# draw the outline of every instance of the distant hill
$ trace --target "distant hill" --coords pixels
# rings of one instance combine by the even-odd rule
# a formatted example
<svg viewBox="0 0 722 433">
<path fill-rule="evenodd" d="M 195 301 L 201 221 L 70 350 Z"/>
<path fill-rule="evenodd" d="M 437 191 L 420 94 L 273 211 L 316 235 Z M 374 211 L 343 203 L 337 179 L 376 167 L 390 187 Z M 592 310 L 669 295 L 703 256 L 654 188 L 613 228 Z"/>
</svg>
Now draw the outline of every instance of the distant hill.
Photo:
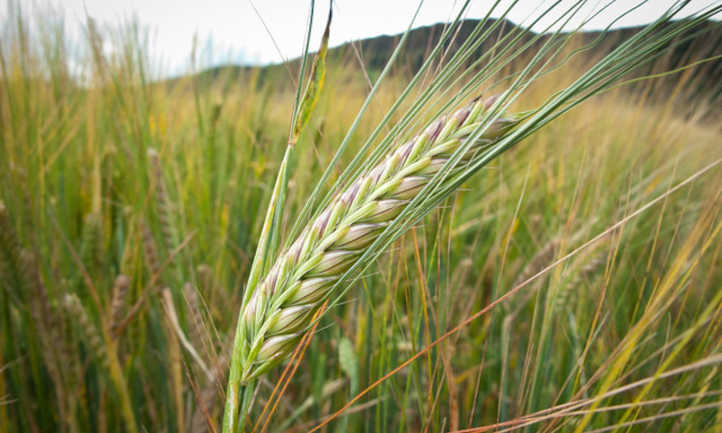
<svg viewBox="0 0 722 433">
<path fill-rule="evenodd" d="M 680 37 L 684 42 L 639 71 L 643 74 L 673 69 L 697 60 L 722 54 L 722 23 L 718 21 L 708 21 L 694 31 Z M 340 45 L 329 50 L 329 61 L 350 64 L 359 67 L 359 60 L 363 61 L 365 67 L 372 75 L 382 69 L 392 54 L 402 34 L 378 36 Z M 396 69 L 415 73 L 441 37 L 446 24 L 439 24 L 419 27 L 410 31 L 406 44 L 396 64 Z M 204 82 L 211 82 L 221 76 L 233 79 L 251 71 L 257 71 L 261 81 L 272 79 L 287 81 L 286 69 L 290 66 L 294 72 L 299 64 L 299 59 L 294 59 L 285 64 L 278 64 L 262 67 L 229 65 L 212 68 L 201 72 L 197 78 Z M 718 59 L 696 67 L 687 81 L 686 86 L 692 86 L 691 94 L 704 95 L 710 101 L 720 101 L 722 97 L 722 60 Z M 514 23 L 504 20 L 492 31 L 472 58 L 476 59 L 483 53 L 491 49 L 497 40 L 512 31 L 519 35 L 518 47 L 529 41 L 537 34 L 522 29 Z M 643 27 L 638 26 L 610 30 L 590 52 L 594 56 L 601 56 L 608 53 Z M 480 22 L 472 19 L 462 22 L 448 49 L 450 54 L 459 48 Z M 591 42 L 603 35 L 598 31 L 581 32 L 574 37 L 583 44 Z M 528 48 L 528 53 L 534 53 L 547 39 L 549 35 L 544 35 Z M 666 79 L 673 86 L 680 74 Z M 490 19 L 486 24 L 485 30 L 497 22 Z"/>
</svg>

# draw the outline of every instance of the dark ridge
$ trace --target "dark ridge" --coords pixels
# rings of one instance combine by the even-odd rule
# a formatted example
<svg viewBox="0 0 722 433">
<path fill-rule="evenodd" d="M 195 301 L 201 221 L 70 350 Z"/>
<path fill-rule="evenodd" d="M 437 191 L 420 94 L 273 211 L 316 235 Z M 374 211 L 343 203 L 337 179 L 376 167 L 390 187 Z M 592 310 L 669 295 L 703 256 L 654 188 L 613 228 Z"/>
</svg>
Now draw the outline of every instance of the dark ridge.
<svg viewBox="0 0 722 433">
<path fill-rule="evenodd" d="M 678 38 L 679 44 L 668 52 L 655 58 L 638 70 L 636 76 L 669 71 L 699 60 L 722 54 L 722 22 L 710 20 Z M 329 64 L 347 64 L 359 69 L 359 57 L 363 60 L 364 66 L 372 78 L 382 69 L 392 54 L 403 34 L 378 36 L 354 42 L 355 48 L 349 42 L 328 50 Z M 714 107 L 722 96 L 722 59 L 718 59 L 657 81 L 662 83 L 659 88 L 674 90 L 679 83 L 682 91 L 694 98 L 704 97 Z M 253 74 L 260 84 L 271 81 L 276 85 L 291 84 L 288 69 L 295 75 L 299 65 L 299 58 L 284 63 L 262 66 L 227 65 L 210 68 L 201 72 L 195 77 L 201 86 L 217 82 L 221 77 L 225 80 L 247 79 Z M 439 40 L 447 24 L 439 23 L 414 29 L 409 32 L 406 44 L 395 65 L 396 71 L 415 73 Z M 601 39 L 587 52 L 587 56 L 598 58 L 610 52 L 644 26 L 635 26 L 616 29 L 607 32 L 595 31 L 580 32 L 575 37 L 582 45 Z M 537 34 L 525 30 L 508 20 L 504 20 L 493 30 L 472 57 L 472 61 L 493 46 L 497 40 L 512 31 L 521 33 L 518 45 L 526 43 Z M 467 39 L 480 21 L 471 19 L 462 21 L 453 40 L 444 47 L 450 55 Z M 532 55 L 550 35 L 544 35 L 526 51 Z M 490 19 L 485 25 L 485 30 L 498 22 Z M 185 77 L 181 77 L 166 82 L 172 85 Z M 638 84 L 635 89 L 644 87 Z"/>
</svg>

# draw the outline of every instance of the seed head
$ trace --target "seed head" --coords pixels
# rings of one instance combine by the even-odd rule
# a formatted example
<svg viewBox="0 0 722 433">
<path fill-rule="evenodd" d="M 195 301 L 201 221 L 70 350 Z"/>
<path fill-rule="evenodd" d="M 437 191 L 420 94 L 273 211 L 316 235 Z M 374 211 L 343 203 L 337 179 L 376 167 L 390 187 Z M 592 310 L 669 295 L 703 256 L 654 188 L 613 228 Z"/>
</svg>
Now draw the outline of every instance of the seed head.
<svg viewBox="0 0 722 433">
<path fill-rule="evenodd" d="M 477 129 L 489 104 L 488 100 L 476 102 L 434 122 L 419 135 L 392 150 L 377 166 L 358 178 L 332 200 L 324 211 L 307 227 L 286 251 L 282 252 L 265 277 L 261 279 L 242 312 L 242 380 L 247 381 L 261 374 L 288 357 L 312 322 L 314 316 L 324 301 L 332 295 L 331 290 L 343 274 L 357 261 L 364 251 L 403 210 L 411 200 L 447 162 L 450 156 L 463 144 L 470 144 L 467 154 L 462 155 L 462 161 L 468 160 L 481 148 L 488 145 L 517 123 L 512 119 L 500 119 L 488 126 L 482 138 L 472 143 L 467 142 L 469 135 Z"/>
</svg>

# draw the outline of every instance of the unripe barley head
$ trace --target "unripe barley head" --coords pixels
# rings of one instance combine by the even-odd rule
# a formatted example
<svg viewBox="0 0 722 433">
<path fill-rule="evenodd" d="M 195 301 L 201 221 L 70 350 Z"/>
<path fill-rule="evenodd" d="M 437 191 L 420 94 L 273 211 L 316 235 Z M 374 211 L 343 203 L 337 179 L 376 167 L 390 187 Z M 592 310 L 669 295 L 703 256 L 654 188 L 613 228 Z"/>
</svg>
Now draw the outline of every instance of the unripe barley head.
<svg viewBox="0 0 722 433">
<path fill-rule="evenodd" d="M 490 102 L 476 102 L 434 122 L 421 134 L 392 150 L 388 156 L 366 174 L 361 176 L 332 200 L 324 211 L 306 228 L 289 248 L 281 253 L 278 259 L 258 285 L 242 312 L 242 380 L 247 381 L 263 373 L 276 364 L 288 358 L 304 332 L 310 325 L 316 312 L 327 298 L 338 279 L 357 261 L 364 251 L 442 167 L 478 126 Z M 466 160 L 514 126 L 518 121 L 501 117 L 488 127 L 482 138 L 473 143 L 461 160 Z"/>
</svg>

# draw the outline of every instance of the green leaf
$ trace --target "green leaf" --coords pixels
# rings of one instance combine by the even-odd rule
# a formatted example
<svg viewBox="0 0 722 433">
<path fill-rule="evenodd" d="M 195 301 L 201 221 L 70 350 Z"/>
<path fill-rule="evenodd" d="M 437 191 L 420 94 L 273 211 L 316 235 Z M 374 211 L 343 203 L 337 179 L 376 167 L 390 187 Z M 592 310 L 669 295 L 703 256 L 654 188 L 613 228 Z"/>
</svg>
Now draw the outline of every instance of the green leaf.
<svg viewBox="0 0 722 433">
<path fill-rule="evenodd" d="M 332 19 L 332 9 L 330 8 L 327 22 L 319 50 L 314 59 L 310 74 L 310 78 L 299 110 L 299 114 L 296 119 L 293 129 L 292 137 L 289 144 L 294 145 L 297 141 L 300 134 L 308 122 L 318 101 L 325 80 L 326 70 L 326 56 L 328 49 L 328 43 L 330 30 L 330 26 Z"/>
</svg>

